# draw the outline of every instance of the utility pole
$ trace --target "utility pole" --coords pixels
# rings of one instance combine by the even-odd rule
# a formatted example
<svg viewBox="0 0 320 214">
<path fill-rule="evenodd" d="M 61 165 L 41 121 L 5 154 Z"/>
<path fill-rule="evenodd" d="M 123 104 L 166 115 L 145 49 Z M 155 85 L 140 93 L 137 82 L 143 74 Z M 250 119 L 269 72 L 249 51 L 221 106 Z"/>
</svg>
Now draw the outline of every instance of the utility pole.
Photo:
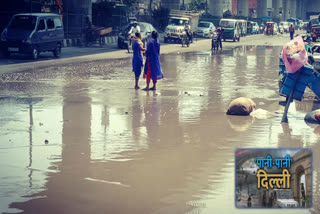
<svg viewBox="0 0 320 214">
<path fill-rule="evenodd" d="M 206 0 L 206 14 L 208 14 L 208 0 Z"/>
<path fill-rule="evenodd" d="M 149 5 L 149 13 L 152 14 L 152 6 L 153 0 L 150 0 Z"/>
</svg>

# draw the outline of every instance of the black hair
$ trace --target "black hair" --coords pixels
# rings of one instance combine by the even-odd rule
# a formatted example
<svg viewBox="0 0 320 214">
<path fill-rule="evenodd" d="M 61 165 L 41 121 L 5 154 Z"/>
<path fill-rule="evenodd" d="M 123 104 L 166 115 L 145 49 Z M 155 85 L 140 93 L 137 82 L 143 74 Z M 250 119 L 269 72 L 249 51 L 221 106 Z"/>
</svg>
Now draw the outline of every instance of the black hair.
<svg viewBox="0 0 320 214">
<path fill-rule="evenodd" d="M 152 31 L 152 35 L 151 35 L 153 39 L 157 39 L 158 37 L 158 33 L 156 31 Z"/>
<path fill-rule="evenodd" d="M 138 32 L 136 32 L 135 35 L 137 38 L 141 38 L 141 34 Z"/>
</svg>

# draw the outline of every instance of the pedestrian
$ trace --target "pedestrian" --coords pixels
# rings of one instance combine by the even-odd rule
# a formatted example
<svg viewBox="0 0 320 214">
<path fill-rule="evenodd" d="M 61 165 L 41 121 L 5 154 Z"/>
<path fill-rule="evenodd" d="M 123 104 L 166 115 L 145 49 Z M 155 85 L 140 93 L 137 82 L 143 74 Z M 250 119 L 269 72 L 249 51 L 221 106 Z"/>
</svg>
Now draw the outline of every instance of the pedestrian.
<svg viewBox="0 0 320 214">
<path fill-rule="evenodd" d="M 133 36 L 135 36 L 135 33 L 140 33 L 141 29 L 140 31 L 140 27 L 136 21 L 134 22 L 133 23 L 133 24 L 128 33 L 129 34 Z"/>
<path fill-rule="evenodd" d="M 263 194 L 262 203 L 263 207 L 266 207 L 267 205 L 267 197 L 266 192 L 265 190 Z"/>
<path fill-rule="evenodd" d="M 219 26 L 216 30 L 218 37 L 218 44 L 220 45 L 221 51 L 222 49 L 222 38 L 224 29 L 223 29 L 220 27 Z"/>
<path fill-rule="evenodd" d="M 268 207 L 272 208 L 273 206 L 274 199 L 274 195 L 272 191 L 270 194 L 270 195 Z"/>
<path fill-rule="evenodd" d="M 136 31 L 135 36 L 133 39 L 132 50 L 133 48 L 133 56 L 132 63 L 133 71 L 135 75 L 135 88 L 136 90 L 140 88 L 138 84 L 141 73 L 143 66 L 143 62 L 142 51 L 145 51 L 145 48 L 143 47 L 143 43 L 141 40 L 141 34 L 137 32 Z"/>
<path fill-rule="evenodd" d="M 250 194 L 249 193 L 248 202 L 247 200 L 247 205 L 248 207 L 252 207 L 252 199 Z"/>
<path fill-rule="evenodd" d="M 290 39 L 293 40 L 293 37 L 295 32 L 295 28 L 291 22 L 291 24 L 289 28 L 290 35 Z"/>
<path fill-rule="evenodd" d="M 148 42 L 147 46 L 146 55 L 146 61 L 144 69 L 144 78 L 146 78 L 146 86 L 147 87 L 142 90 L 148 91 L 149 90 L 156 90 L 157 79 L 158 80 L 163 78 L 163 75 L 161 70 L 160 59 L 160 43 L 158 39 L 158 33 L 154 30 L 151 35 L 152 39 Z M 149 88 L 150 81 L 152 78 L 153 83 L 153 87 Z"/>
</svg>

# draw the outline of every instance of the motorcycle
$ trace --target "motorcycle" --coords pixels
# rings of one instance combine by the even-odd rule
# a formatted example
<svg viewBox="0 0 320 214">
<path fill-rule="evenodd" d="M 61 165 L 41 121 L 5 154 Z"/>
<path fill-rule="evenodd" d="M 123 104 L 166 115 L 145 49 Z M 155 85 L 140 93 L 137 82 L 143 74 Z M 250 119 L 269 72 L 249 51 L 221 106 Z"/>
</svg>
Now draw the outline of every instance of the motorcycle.
<svg viewBox="0 0 320 214">
<path fill-rule="evenodd" d="M 192 43 L 192 34 L 190 34 L 188 30 L 185 30 L 185 32 L 181 37 L 181 43 L 183 48 L 185 45 L 188 47 L 190 46 L 190 43 Z"/>
<path fill-rule="evenodd" d="M 219 49 L 219 45 L 222 50 L 222 47 L 220 46 L 220 43 L 218 35 L 216 32 L 214 32 L 212 38 L 211 50 L 217 50 Z"/>
<path fill-rule="evenodd" d="M 132 52 L 132 43 L 133 35 L 129 34 L 127 36 L 127 40 L 123 42 L 126 43 L 128 53 Z"/>
</svg>

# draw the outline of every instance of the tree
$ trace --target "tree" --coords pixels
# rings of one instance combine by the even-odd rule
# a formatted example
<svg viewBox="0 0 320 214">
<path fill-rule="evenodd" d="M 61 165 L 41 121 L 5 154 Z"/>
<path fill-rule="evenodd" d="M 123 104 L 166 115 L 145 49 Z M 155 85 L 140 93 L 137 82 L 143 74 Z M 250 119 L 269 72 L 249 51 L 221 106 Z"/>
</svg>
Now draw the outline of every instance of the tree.
<svg viewBox="0 0 320 214">
<path fill-rule="evenodd" d="M 138 2 L 138 0 L 123 0 L 123 4 L 127 5 L 127 6 L 131 7 L 133 4 Z"/>
<path fill-rule="evenodd" d="M 205 10 L 206 8 L 206 0 L 192 0 L 190 4 L 189 5 L 189 9 L 194 11 L 198 11 Z"/>
<path fill-rule="evenodd" d="M 223 13 L 223 18 L 228 18 L 232 17 L 232 14 L 230 10 L 228 10 Z"/>
<path fill-rule="evenodd" d="M 148 5 L 149 12 L 152 12 L 152 8 L 153 0 L 150 0 L 149 3 L 149 7 Z"/>
<path fill-rule="evenodd" d="M 168 24 L 170 11 L 168 8 L 161 7 L 157 9 L 155 9 L 153 10 L 152 15 L 154 21 L 153 22 L 155 27 L 163 31 Z"/>
</svg>

